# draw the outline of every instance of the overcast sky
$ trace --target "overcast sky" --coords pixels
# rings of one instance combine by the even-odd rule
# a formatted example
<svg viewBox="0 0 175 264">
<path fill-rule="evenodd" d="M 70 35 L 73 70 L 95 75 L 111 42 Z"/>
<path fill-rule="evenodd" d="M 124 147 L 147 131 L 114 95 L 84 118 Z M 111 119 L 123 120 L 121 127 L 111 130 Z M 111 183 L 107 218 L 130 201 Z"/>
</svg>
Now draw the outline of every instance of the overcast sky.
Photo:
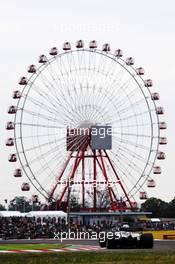
<svg viewBox="0 0 175 264">
<path fill-rule="evenodd" d="M 175 196 L 175 130 L 174 130 L 175 89 L 175 4 L 173 0 L 147 0 L 143 1 L 137 0 L 124 0 L 120 1 L 116 0 L 83 0 L 73 1 L 69 0 L 65 1 L 53 0 L 32 0 L 28 1 L 20 0 L 0 0 L 0 89 L 1 93 L 0 98 L 0 108 L 1 120 L 0 125 L 1 135 L 1 139 L 0 143 L 1 149 L 0 165 L 1 169 L 0 180 L 0 203 L 6 198 L 10 199 L 17 195 L 22 195 L 18 181 L 12 176 L 14 168 L 7 160 L 9 151 L 4 143 L 8 135 L 4 125 L 9 118 L 7 114 L 7 107 L 12 103 L 11 94 L 18 87 L 17 83 L 20 76 L 25 75 L 27 66 L 32 63 L 36 63 L 39 55 L 43 53 L 47 53 L 50 47 L 57 46 L 61 49 L 63 42 L 67 40 L 74 44 L 77 39 L 83 39 L 86 43 L 95 38 L 101 46 L 105 41 L 111 43 L 112 49 L 118 48 L 122 48 L 126 56 L 130 55 L 134 57 L 136 62 L 136 66 L 143 66 L 149 75 L 154 81 L 154 90 L 160 93 L 161 97 L 160 104 L 164 106 L 165 110 L 165 119 L 168 124 L 167 136 L 169 145 L 161 147 L 166 151 L 167 159 L 161 163 L 163 171 L 162 175 L 156 176 L 157 188 L 151 191 L 150 195 L 159 197 L 168 201 Z"/>
</svg>

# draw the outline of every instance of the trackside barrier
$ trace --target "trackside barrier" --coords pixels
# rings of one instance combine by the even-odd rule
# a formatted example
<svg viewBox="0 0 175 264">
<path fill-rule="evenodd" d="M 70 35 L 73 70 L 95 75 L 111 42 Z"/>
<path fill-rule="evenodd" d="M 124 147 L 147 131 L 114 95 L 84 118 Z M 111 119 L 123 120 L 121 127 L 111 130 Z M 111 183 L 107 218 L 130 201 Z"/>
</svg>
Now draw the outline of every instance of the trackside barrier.
<svg viewBox="0 0 175 264">
<path fill-rule="evenodd" d="M 170 239 L 174 240 L 173 239 L 175 240 L 175 230 L 157 230 L 155 231 L 144 231 L 144 233 L 152 233 L 154 239 L 163 239 L 161 240 L 166 239 Z"/>
</svg>

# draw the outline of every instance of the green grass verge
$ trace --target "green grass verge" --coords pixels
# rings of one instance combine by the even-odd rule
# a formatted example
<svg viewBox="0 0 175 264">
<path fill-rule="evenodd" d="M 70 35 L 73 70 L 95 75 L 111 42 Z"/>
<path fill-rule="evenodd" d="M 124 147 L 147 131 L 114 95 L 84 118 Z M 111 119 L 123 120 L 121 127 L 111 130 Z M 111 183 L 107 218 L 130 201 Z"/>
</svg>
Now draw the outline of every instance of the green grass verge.
<svg viewBox="0 0 175 264">
<path fill-rule="evenodd" d="M 155 252 L 148 252 L 142 251 L 132 252 L 124 251 L 126 252 L 116 251 L 110 251 L 108 252 L 82 252 L 74 253 L 76 252 L 62 253 L 57 254 L 53 253 L 49 253 L 21 254 L 0 254 L 0 263 L 7 264 L 23 264 L 21 263 L 33 264 L 80 264 L 84 263 L 89 264 L 89 263 L 94 264 L 152 264 L 175 264 L 175 252 L 171 251 Z"/>
<path fill-rule="evenodd" d="M 3 250 L 30 250 L 34 249 L 32 250 L 41 249 L 57 249 L 65 247 L 65 245 L 61 244 L 0 244 L 0 251 Z"/>
</svg>

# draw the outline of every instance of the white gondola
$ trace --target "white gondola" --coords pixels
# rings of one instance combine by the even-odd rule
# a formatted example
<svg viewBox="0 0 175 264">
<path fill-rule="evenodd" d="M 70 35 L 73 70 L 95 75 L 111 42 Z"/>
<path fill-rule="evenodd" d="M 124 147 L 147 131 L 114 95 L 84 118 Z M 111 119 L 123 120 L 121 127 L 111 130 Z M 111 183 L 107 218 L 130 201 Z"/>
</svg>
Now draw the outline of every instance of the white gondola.
<svg viewBox="0 0 175 264">
<path fill-rule="evenodd" d="M 159 122 L 159 128 L 160 130 L 167 129 L 167 125 L 166 122 Z"/>
<path fill-rule="evenodd" d="M 21 92 L 19 90 L 15 90 L 13 93 L 12 98 L 15 99 L 20 99 L 21 97 Z"/>
<path fill-rule="evenodd" d="M 33 203 L 38 203 L 39 199 L 38 200 L 38 195 L 32 195 L 32 198 L 31 199 Z"/>
<path fill-rule="evenodd" d="M 16 162 L 17 160 L 17 155 L 15 154 L 10 154 L 8 160 L 10 162 Z"/>
<path fill-rule="evenodd" d="M 145 71 L 142 67 L 140 67 L 136 69 L 137 75 L 144 75 Z"/>
<path fill-rule="evenodd" d="M 134 63 L 134 58 L 132 57 L 128 57 L 126 60 L 126 65 L 133 65 Z"/>
<path fill-rule="evenodd" d="M 8 109 L 8 114 L 16 114 L 17 111 L 17 107 L 12 105 L 12 107 L 11 105 Z"/>
<path fill-rule="evenodd" d="M 24 77 L 21 77 L 19 81 L 19 85 L 27 85 L 28 81 L 26 77 L 22 76 Z"/>
<path fill-rule="evenodd" d="M 156 107 L 156 112 L 159 116 L 160 115 L 164 114 L 164 108 L 160 106 L 158 107 Z"/>
<path fill-rule="evenodd" d="M 137 202 L 133 201 L 135 202 L 131 202 L 132 208 L 137 209 L 138 207 L 138 206 Z"/>
<path fill-rule="evenodd" d="M 152 87 L 153 85 L 153 81 L 150 79 L 148 79 L 144 81 L 145 88 L 146 87 Z"/>
<path fill-rule="evenodd" d="M 71 50 L 71 44 L 69 42 L 65 42 L 63 45 L 63 50 L 66 51 Z"/>
<path fill-rule="evenodd" d="M 57 47 L 55 47 L 51 48 L 51 50 L 49 52 L 50 55 L 55 56 L 58 54 L 58 50 Z"/>
<path fill-rule="evenodd" d="M 162 145 L 166 145 L 167 143 L 167 138 L 165 137 L 160 137 L 159 140 L 159 144 Z"/>
<path fill-rule="evenodd" d="M 109 52 L 111 50 L 110 45 L 111 44 L 106 43 L 104 45 L 103 43 L 102 50 L 102 51 L 107 52 Z"/>
<path fill-rule="evenodd" d="M 31 66 L 30 64 L 27 71 L 30 73 L 36 73 L 37 69 L 35 65 L 33 63 Z"/>
<path fill-rule="evenodd" d="M 161 167 L 159 166 L 154 166 L 153 169 L 153 174 L 161 174 L 162 172 Z"/>
<path fill-rule="evenodd" d="M 153 188 L 156 187 L 155 181 L 153 179 L 149 179 L 147 183 L 147 187 L 149 188 Z"/>
<path fill-rule="evenodd" d="M 14 146 L 14 139 L 12 138 L 8 138 L 6 141 L 6 146 Z"/>
<path fill-rule="evenodd" d="M 16 177 L 22 177 L 22 170 L 18 168 L 19 169 L 15 169 L 13 176 Z"/>
<path fill-rule="evenodd" d="M 12 121 L 8 122 L 7 121 L 6 128 L 8 130 L 13 130 L 15 126 L 14 123 L 15 122 L 10 122 Z"/>
<path fill-rule="evenodd" d="M 147 193 L 145 191 L 141 191 L 143 192 L 140 192 L 140 196 L 139 196 L 141 200 L 145 200 L 148 199 Z"/>
<path fill-rule="evenodd" d="M 24 191 L 29 191 L 30 190 L 30 186 L 29 183 L 23 183 L 21 187 L 21 190 Z"/>
<path fill-rule="evenodd" d="M 47 61 L 47 57 L 43 54 L 39 56 L 38 62 L 41 63 L 46 63 Z"/>
<path fill-rule="evenodd" d="M 161 151 L 159 151 L 157 155 L 157 159 L 160 160 L 164 160 L 166 157 L 165 153 Z"/>
<path fill-rule="evenodd" d="M 115 50 L 115 54 L 114 52 L 115 57 L 120 58 L 123 56 L 123 51 L 120 49 Z"/>
<path fill-rule="evenodd" d="M 97 47 L 97 41 L 93 40 L 91 42 L 90 40 L 89 47 L 91 49 L 96 49 Z"/>
<path fill-rule="evenodd" d="M 84 43 L 83 40 L 78 40 L 76 43 L 76 48 L 83 48 L 84 47 Z"/>
<path fill-rule="evenodd" d="M 160 98 L 160 97 L 159 93 L 155 92 L 151 94 L 151 99 L 154 100 L 159 100 Z"/>
</svg>

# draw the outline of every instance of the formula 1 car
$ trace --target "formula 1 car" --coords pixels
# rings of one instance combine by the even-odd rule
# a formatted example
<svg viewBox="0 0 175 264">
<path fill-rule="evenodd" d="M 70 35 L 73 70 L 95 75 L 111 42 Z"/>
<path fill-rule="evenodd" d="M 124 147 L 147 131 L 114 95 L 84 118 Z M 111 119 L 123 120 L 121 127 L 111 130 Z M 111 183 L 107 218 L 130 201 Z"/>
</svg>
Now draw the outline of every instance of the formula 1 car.
<svg viewBox="0 0 175 264">
<path fill-rule="evenodd" d="M 130 229 L 124 230 L 125 229 L 121 230 L 117 229 L 119 230 L 113 230 L 106 232 L 104 239 L 100 239 L 99 237 L 99 243 L 100 247 L 109 249 L 128 248 L 144 248 L 148 249 L 153 248 L 154 243 L 153 236 L 151 233 L 145 233 L 145 234 L 141 231 L 134 231 Z"/>
</svg>

